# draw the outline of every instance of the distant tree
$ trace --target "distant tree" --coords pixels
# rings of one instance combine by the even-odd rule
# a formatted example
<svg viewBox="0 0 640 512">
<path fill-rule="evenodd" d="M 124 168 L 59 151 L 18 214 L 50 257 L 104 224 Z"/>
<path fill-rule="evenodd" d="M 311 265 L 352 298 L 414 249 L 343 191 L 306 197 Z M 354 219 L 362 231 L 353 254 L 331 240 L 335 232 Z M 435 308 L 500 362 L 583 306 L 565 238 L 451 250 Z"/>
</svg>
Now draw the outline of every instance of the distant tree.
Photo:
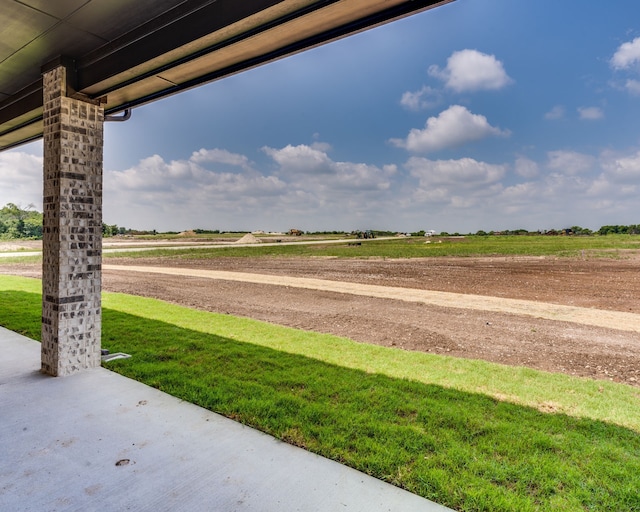
<svg viewBox="0 0 640 512">
<path fill-rule="evenodd" d="M 600 235 L 619 234 L 626 232 L 626 226 L 612 225 L 607 225 L 601 227 L 598 232 Z"/>
<path fill-rule="evenodd" d="M 192 230 L 197 234 L 219 234 L 222 232 L 218 229 L 214 229 L 214 230 L 196 228 L 196 229 Z"/>
<path fill-rule="evenodd" d="M 516 229 L 514 230 L 506 231 L 503 233 L 507 234 L 519 236 L 526 235 L 528 235 L 528 230 L 524 229 Z"/>
<path fill-rule="evenodd" d="M 102 232 L 103 236 L 108 237 L 114 236 L 119 234 L 120 233 L 120 229 L 116 224 L 112 225 L 109 225 L 103 222 L 102 227 Z"/>
<path fill-rule="evenodd" d="M 42 215 L 37 211 L 38 215 L 31 215 L 26 218 L 22 222 L 22 232 L 24 237 L 38 239 L 42 238 L 43 228 Z"/>
<path fill-rule="evenodd" d="M 5 239 L 26 238 L 42 238 L 42 213 L 38 212 L 33 204 L 28 205 L 26 208 L 22 208 L 13 203 L 9 203 L 0 209 L 0 236 Z"/>
<path fill-rule="evenodd" d="M 626 226 L 622 225 L 609 225 L 603 226 L 598 230 L 598 234 L 602 235 L 615 234 L 640 234 L 640 225 L 632 225 L 634 224 Z"/>
<path fill-rule="evenodd" d="M 586 236 L 592 235 L 593 232 L 589 229 L 587 228 L 583 228 L 579 226 L 572 226 L 570 229 L 575 235 Z"/>
</svg>

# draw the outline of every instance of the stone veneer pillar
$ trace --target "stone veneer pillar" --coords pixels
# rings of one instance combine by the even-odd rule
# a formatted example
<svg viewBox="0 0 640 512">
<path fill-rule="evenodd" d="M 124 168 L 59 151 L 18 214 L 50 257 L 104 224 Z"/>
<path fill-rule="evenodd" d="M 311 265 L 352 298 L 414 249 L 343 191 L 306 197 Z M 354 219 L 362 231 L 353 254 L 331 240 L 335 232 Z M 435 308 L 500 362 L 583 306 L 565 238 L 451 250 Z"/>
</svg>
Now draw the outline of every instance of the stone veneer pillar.
<svg viewBox="0 0 640 512">
<path fill-rule="evenodd" d="M 66 376 L 81 370 L 99 366 L 101 361 L 101 265 L 102 243 L 102 176 L 104 111 L 99 105 L 67 96 L 68 70 L 61 65 L 43 73 L 44 106 L 43 110 L 44 130 L 44 216 L 43 227 L 42 328 L 41 371 L 52 376 Z"/>
</svg>

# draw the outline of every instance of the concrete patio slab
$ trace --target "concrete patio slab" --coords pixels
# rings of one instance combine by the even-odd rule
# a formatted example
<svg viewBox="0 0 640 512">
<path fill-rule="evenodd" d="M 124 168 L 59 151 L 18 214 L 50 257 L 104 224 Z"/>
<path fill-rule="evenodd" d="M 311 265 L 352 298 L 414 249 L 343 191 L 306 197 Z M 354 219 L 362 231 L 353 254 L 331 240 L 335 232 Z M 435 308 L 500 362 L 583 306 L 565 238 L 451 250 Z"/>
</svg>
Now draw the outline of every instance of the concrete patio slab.
<svg viewBox="0 0 640 512">
<path fill-rule="evenodd" d="M 13 511 L 225 511 L 363 511 L 443 512 L 448 509 L 337 463 L 279 441 L 274 438 L 102 368 L 62 378 L 49 377 L 40 373 L 40 344 L 0 327 L 0 510 Z"/>
</svg>

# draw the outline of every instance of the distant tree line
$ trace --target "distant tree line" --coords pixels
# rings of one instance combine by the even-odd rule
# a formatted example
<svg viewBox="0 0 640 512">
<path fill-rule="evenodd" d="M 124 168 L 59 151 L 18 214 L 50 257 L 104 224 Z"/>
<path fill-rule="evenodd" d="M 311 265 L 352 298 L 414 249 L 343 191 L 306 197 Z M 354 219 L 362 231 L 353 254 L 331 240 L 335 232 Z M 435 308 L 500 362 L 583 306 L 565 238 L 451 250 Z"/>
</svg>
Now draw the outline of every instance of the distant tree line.
<svg viewBox="0 0 640 512">
<path fill-rule="evenodd" d="M 569 228 L 532 231 L 524 229 L 506 230 L 495 232 L 497 231 L 486 232 L 481 230 L 475 233 L 477 236 L 500 235 L 522 236 L 533 235 L 548 235 L 552 236 L 557 235 L 568 235 L 589 236 L 595 234 L 592 230 L 578 226 L 573 226 Z"/>
<path fill-rule="evenodd" d="M 113 225 L 109 225 L 105 223 L 102 223 L 102 233 L 104 237 L 108 237 L 120 235 L 155 235 L 159 233 L 155 230 L 136 230 L 123 227 L 120 227 L 115 224 Z"/>
<path fill-rule="evenodd" d="M 216 229 L 217 230 L 210 230 L 197 228 L 193 230 L 196 234 L 220 234 L 220 230 Z"/>
<path fill-rule="evenodd" d="M 496 231 L 488 232 L 481 230 L 474 234 L 478 236 L 501 235 L 547 235 L 552 236 L 565 235 L 585 236 L 598 235 L 603 236 L 611 234 L 628 234 L 633 235 L 640 234 L 640 225 L 615 225 L 613 226 L 602 226 L 599 230 L 595 231 L 578 226 L 573 226 L 569 228 L 545 230 L 546 231 L 537 231 L 533 232 L 523 229 Z M 441 236 L 449 235 L 446 233 L 441 233 Z"/>
<path fill-rule="evenodd" d="M 35 205 L 31 204 L 23 208 L 13 203 L 9 203 L 0 209 L 0 239 L 42 239 L 43 214 L 35 209 Z M 631 225 L 606 225 L 595 231 L 578 226 L 573 226 L 569 228 L 534 231 L 523 229 L 496 231 L 488 231 L 480 230 L 475 233 L 467 234 L 478 236 L 501 235 L 523 236 L 532 235 L 569 235 L 582 236 L 619 234 L 640 235 L 640 224 Z M 136 230 L 120 226 L 102 223 L 102 235 L 106 237 L 121 235 L 155 235 L 159 233 L 155 230 Z M 344 231 L 300 231 L 309 235 L 346 235 L 351 233 Z M 370 230 L 376 237 L 397 235 L 397 231 L 379 230 Z M 197 228 L 192 231 L 197 234 L 218 234 L 232 231 L 210 230 Z M 450 233 L 443 231 L 439 236 L 464 236 L 457 232 Z M 409 233 L 413 236 L 425 236 L 425 229 Z M 161 234 L 179 234 L 176 232 L 164 232 Z M 242 231 L 233 231 L 235 233 L 245 233 Z"/>
<path fill-rule="evenodd" d="M 0 239 L 38 239 L 42 238 L 42 230 L 43 218 L 42 213 L 38 212 L 32 203 L 25 208 L 21 208 L 13 203 L 9 203 L 0 209 Z"/>
<path fill-rule="evenodd" d="M 569 228 L 531 231 L 522 229 L 495 231 L 488 231 L 480 230 L 474 233 L 463 234 L 458 232 L 451 233 L 444 231 L 440 232 L 438 236 L 487 236 L 494 235 L 517 236 L 531 236 L 535 235 L 562 236 L 568 235 L 583 236 L 617 234 L 640 234 L 640 224 L 625 226 L 602 226 L 599 230 L 595 231 L 578 226 L 573 226 Z M 133 230 L 115 225 L 103 224 L 103 236 L 128 235 L 144 235 L 157 234 L 156 230 L 148 231 Z M 355 231 L 351 232 L 334 230 L 320 231 L 299 231 L 303 234 L 310 235 L 353 235 Z M 245 231 L 228 231 L 216 229 L 212 230 L 197 228 L 192 231 L 197 234 L 245 233 Z M 369 230 L 377 237 L 384 237 L 397 235 L 398 231 L 380 230 Z M 426 233 L 425 229 L 408 233 L 416 237 L 423 237 Z M 163 232 L 163 234 L 177 234 L 177 232 Z"/>
<path fill-rule="evenodd" d="M 602 235 L 613 234 L 640 234 L 640 224 L 624 226 L 617 225 L 613 226 L 603 226 L 599 229 L 598 234 Z"/>
</svg>

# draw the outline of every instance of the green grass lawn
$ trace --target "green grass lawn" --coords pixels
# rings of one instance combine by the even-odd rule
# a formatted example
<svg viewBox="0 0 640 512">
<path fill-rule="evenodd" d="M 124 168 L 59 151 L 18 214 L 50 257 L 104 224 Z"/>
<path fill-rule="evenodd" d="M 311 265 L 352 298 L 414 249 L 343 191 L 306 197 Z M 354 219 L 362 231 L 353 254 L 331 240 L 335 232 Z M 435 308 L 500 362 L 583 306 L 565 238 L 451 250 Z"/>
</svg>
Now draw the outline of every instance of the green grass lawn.
<svg viewBox="0 0 640 512">
<path fill-rule="evenodd" d="M 481 362 L 390 349 L 229 316 L 187 309 L 152 299 L 104 293 L 103 347 L 132 354 L 133 358 L 107 363 L 110 369 L 264 431 L 289 442 L 344 463 L 457 510 L 477 511 L 640 510 L 640 390 L 633 387 Z M 0 275 L 0 324 L 38 340 L 40 331 L 40 281 Z"/>
<path fill-rule="evenodd" d="M 360 240 L 361 245 L 353 245 L 354 239 L 343 244 L 287 245 L 274 245 L 266 246 L 258 244 L 251 247 L 236 247 L 232 245 L 220 248 L 150 249 L 137 252 L 104 253 L 104 259 L 159 257 L 198 259 L 229 257 L 271 257 L 275 256 L 306 257 L 374 258 L 464 257 L 500 255 L 505 256 L 544 256 L 594 258 L 625 258 L 630 251 L 640 252 L 640 235 L 608 235 L 587 237 L 575 236 L 472 236 L 456 238 L 439 238 L 427 239 L 423 237 L 396 238 L 389 240 Z M 41 257 L 16 257 L 10 258 L 0 258 L 0 264 L 39 261 Z"/>
<path fill-rule="evenodd" d="M 494 255 L 517 256 L 549 256 L 589 258 L 596 257 L 623 258 L 628 250 L 640 251 L 640 236 L 630 235 L 609 235 L 588 237 L 556 236 L 473 236 L 461 238 L 441 238 L 428 239 L 421 237 L 400 238 L 388 240 L 374 240 L 360 241 L 361 245 L 338 244 L 298 245 L 285 245 L 242 247 L 232 246 L 214 249 L 192 248 L 181 250 L 158 249 L 133 253 L 117 253 L 105 254 L 105 258 L 130 257 L 137 258 L 155 256 L 196 259 L 200 258 L 223 257 L 307 256 L 314 256 L 352 258 L 386 258 L 453 257 L 487 256 Z"/>
</svg>

